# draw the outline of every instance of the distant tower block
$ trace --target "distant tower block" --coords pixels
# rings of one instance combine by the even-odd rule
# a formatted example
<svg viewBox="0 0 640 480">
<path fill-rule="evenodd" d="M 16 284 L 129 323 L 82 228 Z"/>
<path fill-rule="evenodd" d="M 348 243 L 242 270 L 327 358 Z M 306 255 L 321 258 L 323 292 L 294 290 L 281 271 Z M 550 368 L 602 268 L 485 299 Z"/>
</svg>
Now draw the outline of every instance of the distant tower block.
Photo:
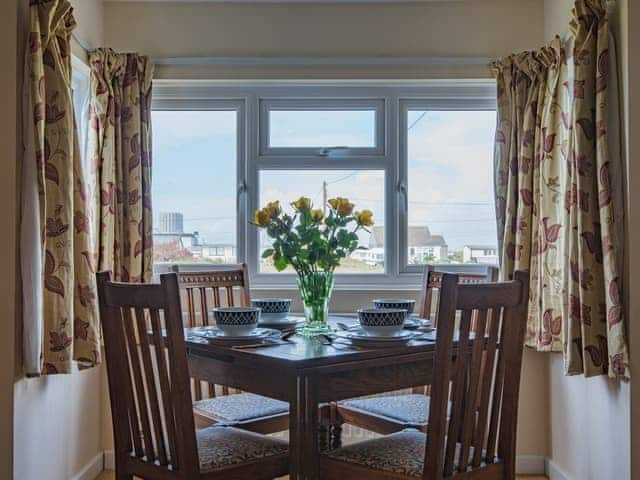
<svg viewBox="0 0 640 480">
<path fill-rule="evenodd" d="M 183 233 L 183 214 L 178 212 L 160 212 L 158 215 L 157 229 L 158 233 L 176 233 L 180 234 Z"/>
</svg>

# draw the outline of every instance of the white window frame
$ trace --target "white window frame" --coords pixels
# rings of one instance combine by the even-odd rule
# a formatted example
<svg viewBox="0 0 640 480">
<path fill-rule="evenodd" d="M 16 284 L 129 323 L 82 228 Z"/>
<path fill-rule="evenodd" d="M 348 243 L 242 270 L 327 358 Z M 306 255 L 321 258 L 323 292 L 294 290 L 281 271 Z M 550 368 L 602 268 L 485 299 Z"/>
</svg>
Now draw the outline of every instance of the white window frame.
<svg viewBox="0 0 640 480">
<path fill-rule="evenodd" d="M 384 116 L 385 104 L 384 99 L 334 99 L 328 98 L 318 99 L 301 98 L 297 99 L 260 99 L 259 135 L 260 141 L 260 152 L 262 156 L 296 156 L 341 158 L 359 156 L 379 156 L 385 154 L 385 120 Z M 269 144 L 271 125 L 269 112 L 274 111 L 373 111 L 375 116 L 374 127 L 374 147 L 353 147 L 341 145 L 332 145 L 309 147 L 273 147 Z"/>
<path fill-rule="evenodd" d="M 386 83 L 362 81 L 339 82 L 269 81 L 224 82 L 216 81 L 155 81 L 152 110 L 203 110 L 236 108 L 238 112 L 238 165 L 237 252 L 238 262 L 247 262 L 253 289 L 295 289 L 295 273 L 259 273 L 258 229 L 249 223 L 250 213 L 259 207 L 259 179 L 261 170 L 292 170 L 296 169 L 331 170 L 383 170 L 385 174 L 384 188 L 385 208 L 385 273 L 344 273 L 336 275 L 336 289 L 353 290 L 408 290 L 421 288 L 421 267 L 407 265 L 406 229 L 407 225 L 406 198 L 407 172 L 406 141 L 400 142 L 400 135 L 406 131 L 406 108 L 418 107 L 445 110 L 495 109 L 495 82 L 472 80 L 431 81 Z M 268 146 L 268 127 L 260 129 L 268 117 L 268 109 L 275 106 L 284 109 L 349 109 L 350 106 L 376 110 L 376 149 L 351 148 L 319 153 L 317 149 L 273 148 Z M 446 265 L 449 271 L 484 271 L 486 265 Z M 180 267 L 191 270 L 209 270 L 217 267 L 207 264 L 188 264 Z M 168 265 L 156 265 L 156 274 L 168 270 Z"/>
<path fill-rule="evenodd" d="M 401 99 L 399 106 L 399 134 L 403 137 L 399 144 L 399 186 L 401 199 L 399 211 L 399 261 L 401 274 L 414 274 L 419 273 L 424 269 L 419 265 L 409 265 L 408 260 L 408 199 L 410 184 L 408 177 L 408 134 L 407 115 L 410 110 L 443 111 L 496 111 L 496 99 L 491 97 L 463 98 L 434 98 L 412 99 Z M 446 264 L 448 269 L 455 264 Z"/>
</svg>

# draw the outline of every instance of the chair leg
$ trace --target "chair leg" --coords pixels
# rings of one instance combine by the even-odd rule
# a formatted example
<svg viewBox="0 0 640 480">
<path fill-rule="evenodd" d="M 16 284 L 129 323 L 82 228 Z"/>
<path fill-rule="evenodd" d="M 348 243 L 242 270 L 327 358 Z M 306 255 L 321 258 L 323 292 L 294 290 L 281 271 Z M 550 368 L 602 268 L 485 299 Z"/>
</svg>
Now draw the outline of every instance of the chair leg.
<svg viewBox="0 0 640 480">
<path fill-rule="evenodd" d="M 338 412 L 335 404 L 331 404 L 330 417 L 331 424 L 330 429 L 330 448 L 335 449 L 340 448 L 342 444 L 342 438 L 341 440 L 343 422 Z"/>
</svg>

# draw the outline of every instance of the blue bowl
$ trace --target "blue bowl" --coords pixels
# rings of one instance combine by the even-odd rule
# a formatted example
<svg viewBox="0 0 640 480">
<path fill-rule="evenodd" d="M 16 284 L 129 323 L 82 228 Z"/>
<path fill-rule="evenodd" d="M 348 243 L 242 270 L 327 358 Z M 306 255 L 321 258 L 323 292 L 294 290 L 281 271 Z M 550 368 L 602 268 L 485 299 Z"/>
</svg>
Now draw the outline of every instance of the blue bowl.
<svg viewBox="0 0 640 480">
<path fill-rule="evenodd" d="M 216 326 L 226 335 L 233 336 L 244 336 L 250 334 L 257 326 L 260 316 L 260 309 L 251 307 L 221 307 L 213 309 L 213 315 L 216 322 Z"/>
<path fill-rule="evenodd" d="M 403 309 L 378 308 L 358 309 L 358 316 L 360 324 L 363 331 L 369 335 L 374 336 L 393 336 L 402 330 L 407 315 L 407 311 Z"/>
<path fill-rule="evenodd" d="M 409 317 L 414 311 L 416 300 L 407 299 L 389 298 L 387 299 L 377 299 L 373 300 L 374 307 L 381 309 L 402 309 L 406 311 L 406 316 Z"/>
<path fill-rule="evenodd" d="M 251 301 L 252 306 L 261 310 L 261 318 L 264 320 L 274 321 L 275 320 L 286 319 L 289 313 L 291 307 L 292 301 L 291 299 L 279 298 L 267 298 L 265 299 L 255 299 Z"/>
</svg>

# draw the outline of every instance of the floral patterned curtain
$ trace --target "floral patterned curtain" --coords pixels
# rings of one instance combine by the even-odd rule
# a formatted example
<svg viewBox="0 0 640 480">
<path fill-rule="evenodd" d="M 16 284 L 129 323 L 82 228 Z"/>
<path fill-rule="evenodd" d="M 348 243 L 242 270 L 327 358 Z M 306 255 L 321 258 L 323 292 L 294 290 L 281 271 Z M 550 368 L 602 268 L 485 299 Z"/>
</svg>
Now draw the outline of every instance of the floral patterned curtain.
<svg viewBox="0 0 640 480">
<path fill-rule="evenodd" d="M 99 270 L 112 271 L 114 280 L 130 282 L 149 282 L 152 276 L 151 154 L 151 133 L 150 114 L 153 67 L 147 57 L 132 53 L 117 53 L 109 49 L 98 49 L 90 54 L 91 75 L 90 86 L 91 93 L 89 154 L 95 167 L 99 189 L 97 201 L 100 206 L 98 228 Z"/>
<path fill-rule="evenodd" d="M 100 364 L 100 343 L 95 294 L 95 258 L 89 224 L 91 215 L 87 187 L 80 157 L 72 101 L 69 39 L 75 23 L 70 4 L 65 0 L 30 0 L 30 27 L 25 66 L 25 82 L 24 135 L 25 151 L 23 171 L 21 233 L 21 256 L 23 283 L 24 329 L 24 366 L 28 375 L 69 373 L 75 361 L 82 368 Z"/>
<path fill-rule="evenodd" d="M 526 344 L 541 351 L 563 351 L 567 374 L 603 375 L 629 378 L 628 359 L 620 294 L 618 250 L 622 248 L 615 240 L 622 225 L 612 199 L 622 193 L 611 188 L 611 172 L 621 172 L 611 166 L 621 159 L 609 157 L 607 110 L 610 102 L 608 85 L 609 63 L 609 33 L 604 2 L 600 0 L 578 0 L 574 9 L 573 36 L 564 46 L 559 38 L 538 51 L 513 55 L 494 64 L 498 88 L 498 122 L 495 147 L 495 187 L 502 274 L 507 278 L 517 269 L 530 270 L 531 286 L 526 339 Z"/>
</svg>

